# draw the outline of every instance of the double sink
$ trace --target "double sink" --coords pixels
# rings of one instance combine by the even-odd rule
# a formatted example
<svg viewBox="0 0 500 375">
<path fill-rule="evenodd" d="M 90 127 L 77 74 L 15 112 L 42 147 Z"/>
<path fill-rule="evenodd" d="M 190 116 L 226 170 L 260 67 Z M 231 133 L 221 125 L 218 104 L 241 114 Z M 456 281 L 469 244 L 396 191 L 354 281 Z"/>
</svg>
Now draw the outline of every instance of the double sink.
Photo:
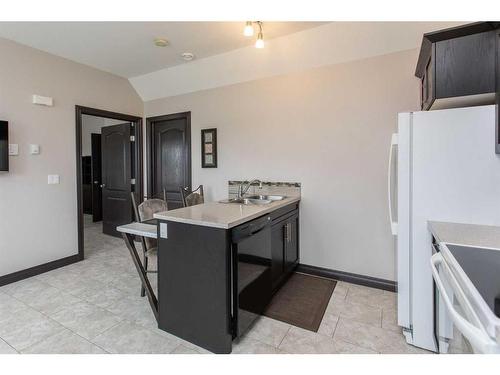
<svg viewBox="0 0 500 375">
<path fill-rule="evenodd" d="M 225 203 L 232 203 L 248 205 L 265 205 L 271 203 L 275 201 L 281 201 L 287 197 L 280 195 L 252 195 L 250 196 L 246 196 L 239 198 L 235 198 L 222 201 L 220 202 Z"/>
</svg>

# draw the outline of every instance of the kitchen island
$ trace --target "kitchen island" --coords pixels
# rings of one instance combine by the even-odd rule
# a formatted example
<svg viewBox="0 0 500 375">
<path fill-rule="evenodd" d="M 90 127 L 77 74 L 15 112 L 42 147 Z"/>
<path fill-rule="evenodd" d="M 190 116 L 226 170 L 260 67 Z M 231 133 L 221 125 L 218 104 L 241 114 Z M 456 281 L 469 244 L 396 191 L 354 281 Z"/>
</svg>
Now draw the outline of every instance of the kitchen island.
<svg viewBox="0 0 500 375">
<path fill-rule="evenodd" d="M 286 280 L 299 261 L 299 196 L 262 205 L 212 202 L 155 214 L 158 224 L 158 322 L 159 328 L 215 353 L 230 353 L 233 339 L 243 334 L 253 321 L 264 312 L 272 296 Z"/>
</svg>

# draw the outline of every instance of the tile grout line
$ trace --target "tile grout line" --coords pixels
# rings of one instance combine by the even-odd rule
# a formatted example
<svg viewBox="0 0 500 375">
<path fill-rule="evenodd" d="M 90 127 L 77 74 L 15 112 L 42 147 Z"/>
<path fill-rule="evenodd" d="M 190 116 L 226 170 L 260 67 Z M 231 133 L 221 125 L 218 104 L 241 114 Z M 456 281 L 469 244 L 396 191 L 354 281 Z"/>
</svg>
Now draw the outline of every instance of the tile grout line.
<svg viewBox="0 0 500 375">
<path fill-rule="evenodd" d="M 346 342 L 352 345 L 365 349 L 376 352 L 380 353 L 379 352 L 379 351 L 359 344 L 357 343 L 355 343 L 349 340 L 349 336 L 348 338 L 337 339 L 337 340 Z M 339 317 L 339 321 L 340 323 L 340 319 Z M 347 320 L 349 320 L 348 318 Z"/>
<path fill-rule="evenodd" d="M 339 315 L 335 325 L 332 335 L 332 339 L 336 339 L 334 337 L 341 318 Z"/>
<path fill-rule="evenodd" d="M 292 326 L 291 324 L 288 328 L 286 333 L 283 337 L 279 344 L 276 348 L 278 349 L 282 349 L 280 347 L 282 344 L 284 340 L 290 331 L 292 327 Z"/>
<path fill-rule="evenodd" d="M 2 338 L 0 336 L 0 340 L 2 341 L 11 348 L 18 354 L 21 354 L 18 350 Z"/>
<path fill-rule="evenodd" d="M 27 308 L 32 310 L 40 314 L 46 318 L 47 319 L 55 323 L 64 329 L 68 329 L 65 326 L 53 319 L 44 313 L 28 305 L 14 296 L 10 296 L 19 302 L 24 304 Z M 35 342 L 27 347 L 23 349 L 24 350 L 28 349 L 28 348 L 41 342 L 58 334 L 63 331 L 59 331 L 44 338 L 40 340 Z M 20 353 L 22 350 L 19 350 Z"/>
<path fill-rule="evenodd" d="M 93 338 L 88 340 L 91 342 L 94 344 L 95 344 L 95 342 L 91 340 L 94 340 L 105 333 L 123 323 L 127 320 L 125 319 L 120 317 L 118 318 L 123 319 L 101 332 Z"/>
<path fill-rule="evenodd" d="M 28 305 L 22 301 L 13 296 L 10 296 L 28 307 L 28 308 L 41 314 L 41 315 L 65 329 L 73 333 L 94 345 L 99 346 L 90 340 L 85 338 L 69 327 L 66 326 L 51 317 L 45 313 L 34 308 Z M 95 337 L 97 337 L 110 329 L 115 327 L 124 321 L 125 319 L 110 312 L 107 310 L 105 310 L 114 316 L 119 318 L 121 320 L 112 326 L 100 333 Z M 46 340 L 64 331 L 60 331 L 40 340 L 34 343 L 23 349 L 23 351 Z M 62 310 L 62 309 L 57 310 L 54 314 Z M 108 353 L 104 348 L 100 348 Z M 72 305 L 80 302 L 76 302 L 70 305 Z M 18 350 L 14 348 L 16 351 Z M 1 339 L 4 341 L 6 340 Z"/>
<path fill-rule="evenodd" d="M 112 354 L 97 344 L 88 339 L 87 339 L 84 337 L 80 335 L 76 332 L 74 332 L 70 330 L 72 332 L 76 335 L 80 337 L 84 340 L 90 343 L 91 344 L 96 346 L 105 352 L 105 353 L 110 354 Z"/>
</svg>

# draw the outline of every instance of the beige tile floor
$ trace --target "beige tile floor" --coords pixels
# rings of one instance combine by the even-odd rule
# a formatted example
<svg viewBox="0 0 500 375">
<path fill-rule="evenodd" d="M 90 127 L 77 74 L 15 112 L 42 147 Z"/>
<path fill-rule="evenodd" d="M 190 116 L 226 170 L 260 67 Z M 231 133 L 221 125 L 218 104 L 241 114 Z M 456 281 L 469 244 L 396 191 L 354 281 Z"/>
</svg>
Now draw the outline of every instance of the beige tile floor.
<svg viewBox="0 0 500 375">
<path fill-rule="evenodd" d="M 86 217 L 85 234 L 85 260 L 23 281 L 0 287 L 0 353 L 161 353 L 186 354 L 209 353 L 203 349 L 158 329 L 147 300 L 139 296 L 140 282 L 127 249 L 121 239 L 103 235 L 100 225 L 92 224 Z M 339 282 L 332 296 L 318 332 L 316 333 L 265 317 L 260 318 L 243 337 L 233 344 L 233 353 L 275 354 L 284 353 L 304 354 L 365 353 L 428 353 L 406 344 L 402 335 L 396 324 L 396 294 L 375 289 Z M 156 288 L 156 281 L 153 276 L 152 285 Z"/>
</svg>

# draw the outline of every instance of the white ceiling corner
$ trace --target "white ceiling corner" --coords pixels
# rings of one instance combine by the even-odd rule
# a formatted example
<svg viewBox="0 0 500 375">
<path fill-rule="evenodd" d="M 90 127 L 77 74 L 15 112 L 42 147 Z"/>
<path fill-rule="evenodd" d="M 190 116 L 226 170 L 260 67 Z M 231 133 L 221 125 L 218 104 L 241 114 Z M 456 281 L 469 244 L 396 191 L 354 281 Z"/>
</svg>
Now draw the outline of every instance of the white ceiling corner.
<svg viewBox="0 0 500 375">
<path fill-rule="evenodd" d="M 262 78 L 328 65 L 356 60 L 420 47 L 423 33 L 458 25 L 460 23 L 442 22 L 332 22 L 267 41 L 264 49 L 259 50 L 251 46 L 237 49 L 184 64 L 163 69 L 150 73 L 130 78 L 130 82 L 144 101 L 148 101 Z"/>
<path fill-rule="evenodd" d="M 185 52 L 192 52 L 198 59 L 251 45 L 254 39 L 242 36 L 243 29 L 245 22 L 239 22 L 0 22 L 0 36 L 37 49 L 112 73 L 127 78 L 144 74 L 185 63 L 180 55 Z M 265 38 L 270 39 L 289 34 L 322 24 L 318 22 L 264 22 Z M 166 47 L 155 47 L 154 38 L 166 38 L 170 44 Z"/>
</svg>

